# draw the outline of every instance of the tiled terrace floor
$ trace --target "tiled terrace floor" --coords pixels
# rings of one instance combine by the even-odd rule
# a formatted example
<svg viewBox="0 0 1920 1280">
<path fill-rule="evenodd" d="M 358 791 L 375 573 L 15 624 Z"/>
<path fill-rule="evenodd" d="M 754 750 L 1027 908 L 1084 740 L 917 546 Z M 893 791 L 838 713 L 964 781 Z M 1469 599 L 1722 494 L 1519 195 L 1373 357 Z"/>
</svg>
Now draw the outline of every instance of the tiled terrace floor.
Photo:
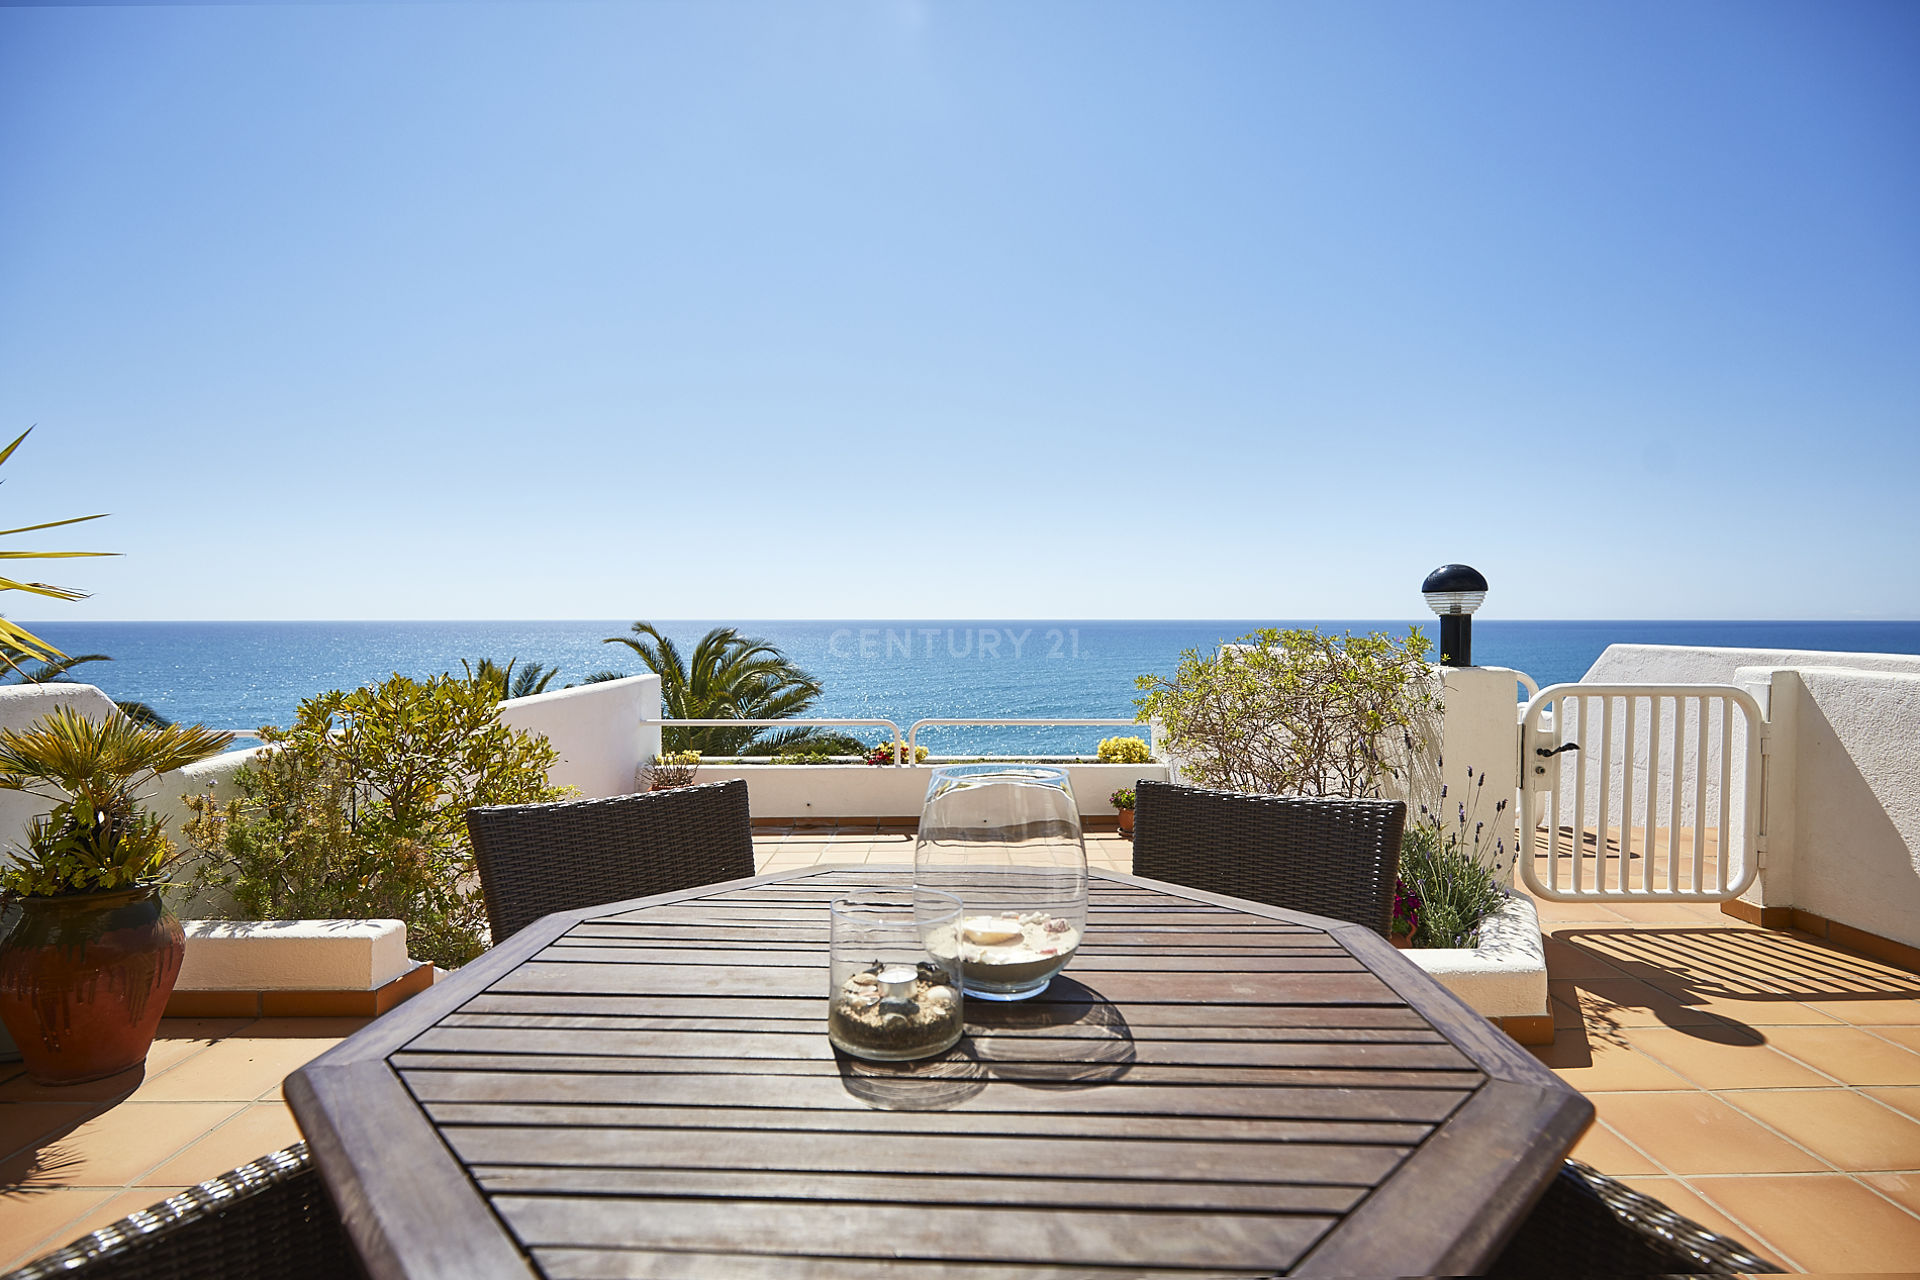
<svg viewBox="0 0 1920 1280">
<path fill-rule="evenodd" d="M 1789 1268 L 1825 1272 L 1920 1272 L 1920 977 L 1802 935 L 1747 927 L 1709 906 L 1542 906 L 1558 1036 L 1535 1054 L 1595 1101 L 1600 1118 L 1576 1151 L 1582 1159 L 1659 1197 L 1708 1226 L 1734 1234 Z M 0 1267 L 10 1267 L 194 1182 L 214 1176 L 299 1137 L 279 1094 L 283 1076 L 362 1024 L 358 1019 L 262 1019 L 165 1021 L 145 1073 L 62 1091 L 34 1086 L 15 1064 L 0 1066 Z M 763 829 L 755 838 L 761 871 L 828 863 L 909 863 L 913 852 L 910 827 Z M 1110 832 L 1089 834 L 1089 858 L 1096 867 L 1131 870 L 1131 845 Z"/>
</svg>

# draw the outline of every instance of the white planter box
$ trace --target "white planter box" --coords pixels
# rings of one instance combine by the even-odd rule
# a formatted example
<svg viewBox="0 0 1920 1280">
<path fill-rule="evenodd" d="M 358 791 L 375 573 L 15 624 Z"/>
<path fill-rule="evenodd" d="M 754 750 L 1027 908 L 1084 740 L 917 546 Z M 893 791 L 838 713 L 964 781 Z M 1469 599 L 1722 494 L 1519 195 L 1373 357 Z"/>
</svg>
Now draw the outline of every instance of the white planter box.
<svg viewBox="0 0 1920 1280">
<path fill-rule="evenodd" d="M 398 920 L 193 921 L 185 921 L 186 951 L 176 991 L 375 991 L 411 971 L 416 963 L 408 957 L 405 925 Z"/>
<path fill-rule="evenodd" d="M 701 765 L 694 780 L 697 784 L 739 778 L 748 782 L 751 812 L 755 819 L 824 820 L 855 817 L 914 820 L 920 815 L 933 765 L 897 766 L 843 765 Z M 1166 765 L 1153 762 L 1145 764 L 1064 764 L 1082 816 L 1110 817 L 1116 814 L 1107 797 L 1117 788 L 1133 786 L 1137 780 L 1166 780 Z"/>
<path fill-rule="evenodd" d="M 1482 924 L 1480 945 L 1472 949 L 1407 949 L 1403 954 L 1479 1013 L 1488 1018 L 1545 1016 L 1549 1013 L 1546 963 L 1535 905 L 1529 896 L 1510 892 L 1506 907 Z"/>
</svg>

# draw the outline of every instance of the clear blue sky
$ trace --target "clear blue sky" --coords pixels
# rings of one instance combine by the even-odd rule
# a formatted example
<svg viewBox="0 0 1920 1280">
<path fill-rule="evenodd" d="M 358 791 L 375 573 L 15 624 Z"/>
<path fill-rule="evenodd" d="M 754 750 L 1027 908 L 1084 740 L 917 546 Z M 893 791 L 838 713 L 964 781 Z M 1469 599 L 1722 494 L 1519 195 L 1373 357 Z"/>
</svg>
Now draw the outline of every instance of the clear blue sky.
<svg viewBox="0 0 1920 1280">
<path fill-rule="evenodd" d="M 1490 576 L 1498 617 L 1920 617 L 1920 4 L 1910 3 L 838 3 L 362 4 L 0 7 L 0 431 L 39 424 L 0 488 L 6 525 L 99 509 L 114 517 L 46 541 L 127 553 L 37 570 L 96 593 L 74 607 L 0 601 L 19 618 L 1122 617 L 1397 617 L 1435 564 L 1464 559 Z"/>
</svg>

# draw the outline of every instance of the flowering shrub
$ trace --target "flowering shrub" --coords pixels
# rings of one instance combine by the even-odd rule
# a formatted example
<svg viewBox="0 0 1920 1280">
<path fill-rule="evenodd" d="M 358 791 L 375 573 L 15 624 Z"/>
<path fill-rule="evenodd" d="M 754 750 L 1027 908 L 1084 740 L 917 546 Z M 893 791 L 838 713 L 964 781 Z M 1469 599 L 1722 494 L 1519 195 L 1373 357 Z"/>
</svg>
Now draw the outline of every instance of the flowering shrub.
<svg viewBox="0 0 1920 1280">
<path fill-rule="evenodd" d="M 1136 805 L 1135 791 L 1131 788 L 1121 788 L 1115 790 L 1110 797 L 1110 803 L 1118 810 L 1133 810 Z"/>
<path fill-rule="evenodd" d="M 871 765 L 890 765 L 895 763 L 895 744 L 891 739 L 876 745 L 867 756 L 867 763 Z M 927 747 L 917 746 L 913 749 L 912 762 L 916 764 L 924 762 L 930 754 Z M 904 757 L 904 746 L 902 752 Z"/>
<path fill-rule="evenodd" d="M 1151 762 L 1151 752 L 1147 742 L 1136 736 L 1118 736 L 1102 740 L 1098 745 L 1097 760 L 1103 763 L 1142 764 Z"/>
</svg>

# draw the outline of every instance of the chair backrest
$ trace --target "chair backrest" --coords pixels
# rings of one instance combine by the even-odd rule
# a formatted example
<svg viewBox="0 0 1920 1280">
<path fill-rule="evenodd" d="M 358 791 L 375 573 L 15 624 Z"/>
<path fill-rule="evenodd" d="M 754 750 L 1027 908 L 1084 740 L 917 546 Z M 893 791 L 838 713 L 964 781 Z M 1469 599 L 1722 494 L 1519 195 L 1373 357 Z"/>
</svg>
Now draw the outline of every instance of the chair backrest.
<svg viewBox="0 0 1920 1280">
<path fill-rule="evenodd" d="M 747 783 L 736 780 L 598 799 L 470 809 L 465 818 L 473 843 L 495 945 L 544 915 L 752 876 L 755 872 Z"/>
<path fill-rule="evenodd" d="M 1711 1275 L 1773 1273 L 1780 1271 L 1738 1240 L 1720 1235 L 1681 1215 L 1662 1202 L 1569 1159 L 1485 1274 L 1503 1280 L 1548 1276 L 1572 1278 L 1667 1275 Z"/>
<path fill-rule="evenodd" d="M 56 1280 L 60 1277 L 83 1277 L 87 1280 L 302 1280 L 337 1280 L 362 1274 L 334 1207 L 303 1142 L 251 1162 L 100 1229 L 9 1274 L 8 1280 Z"/>
<path fill-rule="evenodd" d="M 1137 784 L 1133 864 L 1135 874 L 1362 924 L 1387 937 L 1390 930 L 1395 884 L 1406 809 L 1399 801 L 1252 795 L 1146 781 Z"/>
</svg>

